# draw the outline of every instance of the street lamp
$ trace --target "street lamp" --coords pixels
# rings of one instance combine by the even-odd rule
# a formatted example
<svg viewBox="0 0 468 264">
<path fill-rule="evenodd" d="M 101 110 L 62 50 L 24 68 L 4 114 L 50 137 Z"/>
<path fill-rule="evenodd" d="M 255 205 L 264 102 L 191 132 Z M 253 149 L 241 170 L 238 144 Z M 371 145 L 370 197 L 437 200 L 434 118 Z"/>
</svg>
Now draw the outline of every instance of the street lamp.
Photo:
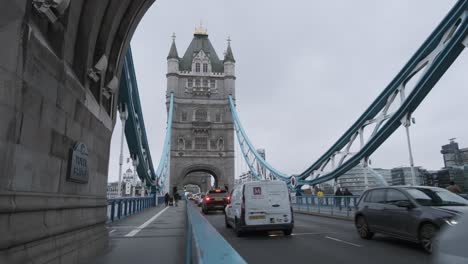
<svg viewBox="0 0 468 264">
<path fill-rule="evenodd" d="M 403 122 L 403 124 L 405 127 L 407 140 L 409 155 L 409 159 L 411 170 L 412 180 L 412 184 L 413 186 L 416 185 L 416 177 L 414 167 L 414 162 L 413 157 L 411 144 L 409 130 L 411 123 L 415 124 L 415 119 L 413 118 L 411 118 L 410 113 Z"/>
<path fill-rule="evenodd" d="M 118 191 L 118 197 L 122 197 L 122 192 L 121 187 L 122 187 L 121 183 L 122 175 L 123 155 L 123 148 L 125 129 L 125 124 L 128 117 L 128 113 L 127 109 L 126 104 L 123 103 L 119 105 L 119 112 L 122 125 L 122 129 L 121 140 L 120 148 L 119 167 L 119 172 Z"/>
</svg>

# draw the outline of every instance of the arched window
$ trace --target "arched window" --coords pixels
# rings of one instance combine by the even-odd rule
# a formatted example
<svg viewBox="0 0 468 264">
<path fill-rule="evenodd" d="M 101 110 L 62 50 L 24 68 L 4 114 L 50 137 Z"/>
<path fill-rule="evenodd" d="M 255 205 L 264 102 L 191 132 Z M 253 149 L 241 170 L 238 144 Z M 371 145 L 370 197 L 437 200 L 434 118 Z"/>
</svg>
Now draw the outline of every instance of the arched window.
<svg viewBox="0 0 468 264">
<path fill-rule="evenodd" d="M 223 150 L 224 148 L 224 141 L 222 137 L 221 136 L 218 140 L 218 150 Z"/>
<path fill-rule="evenodd" d="M 200 83 L 200 79 L 196 79 L 195 82 L 195 87 L 200 87 L 201 86 Z"/>
<path fill-rule="evenodd" d="M 203 65 L 203 71 L 204 73 L 208 72 L 208 65 L 209 64 L 205 63 Z"/>
<path fill-rule="evenodd" d="M 197 109 L 195 112 L 195 120 L 198 121 L 207 121 L 207 111 L 203 109 Z"/>
<path fill-rule="evenodd" d="M 189 139 L 188 138 L 185 142 L 185 149 L 190 150 L 192 149 L 192 141 Z"/>
<path fill-rule="evenodd" d="M 187 112 L 186 111 L 182 111 L 181 116 L 181 121 L 187 121 Z"/>
<path fill-rule="evenodd" d="M 219 112 L 217 112 L 215 116 L 215 122 L 221 122 L 221 113 Z"/>
<path fill-rule="evenodd" d="M 200 150 L 207 150 L 208 148 L 208 138 L 206 137 L 195 137 L 195 149 Z"/>
<path fill-rule="evenodd" d="M 178 140 L 178 150 L 184 150 L 185 148 L 185 141 L 181 136 Z"/>
<path fill-rule="evenodd" d="M 207 79 L 203 79 L 203 87 L 208 87 L 208 80 Z"/>
<path fill-rule="evenodd" d="M 196 72 L 200 72 L 200 63 L 196 63 L 195 66 L 195 70 Z"/>
</svg>

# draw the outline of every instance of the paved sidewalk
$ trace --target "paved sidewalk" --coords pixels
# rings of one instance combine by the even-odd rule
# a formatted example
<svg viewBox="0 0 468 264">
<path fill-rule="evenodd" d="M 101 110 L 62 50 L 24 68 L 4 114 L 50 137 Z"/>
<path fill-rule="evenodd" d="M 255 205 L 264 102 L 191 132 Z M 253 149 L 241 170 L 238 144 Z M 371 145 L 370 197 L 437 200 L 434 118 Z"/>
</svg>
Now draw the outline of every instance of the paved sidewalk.
<svg viewBox="0 0 468 264">
<path fill-rule="evenodd" d="M 178 207 L 167 207 L 161 206 L 149 209 L 108 225 L 110 242 L 108 251 L 99 256 L 92 261 L 87 263 L 103 264 L 136 263 L 184 263 L 185 259 L 185 223 L 186 219 L 185 202 L 180 202 Z"/>
</svg>

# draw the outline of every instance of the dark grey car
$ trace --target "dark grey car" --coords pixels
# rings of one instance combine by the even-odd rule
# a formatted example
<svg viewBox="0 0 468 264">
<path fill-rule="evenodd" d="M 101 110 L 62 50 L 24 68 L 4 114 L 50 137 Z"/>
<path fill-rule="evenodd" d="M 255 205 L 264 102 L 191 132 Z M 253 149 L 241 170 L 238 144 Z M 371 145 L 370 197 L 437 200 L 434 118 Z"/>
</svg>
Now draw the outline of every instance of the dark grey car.
<svg viewBox="0 0 468 264">
<path fill-rule="evenodd" d="M 422 186 L 393 186 L 391 187 L 376 188 L 364 192 L 358 204 L 358 209 L 355 215 L 355 225 L 360 236 L 365 239 L 371 239 L 375 233 L 380 233 L 403 239 L 420 243 L 427 252 L 432 252 L 432 240 L 441 227 L 457 224 L 457 220 L 461 214 L 468 212 L 468 201 L 442 188 Z"/>
</svg>

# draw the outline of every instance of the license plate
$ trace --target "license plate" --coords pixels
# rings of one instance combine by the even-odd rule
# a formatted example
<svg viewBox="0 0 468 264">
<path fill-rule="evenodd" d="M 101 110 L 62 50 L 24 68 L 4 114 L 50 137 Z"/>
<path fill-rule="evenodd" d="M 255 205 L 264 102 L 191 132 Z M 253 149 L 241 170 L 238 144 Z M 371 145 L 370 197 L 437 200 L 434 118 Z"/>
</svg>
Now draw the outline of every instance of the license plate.
<svg viewBox="0 0 468 264">
<path fill-rule="evenodd" d="M 223 198 L 215 198 L 215 201 L 223 201 Z"/>
<path fill-rule="evenodd" d="M 249 216 L 249 219 L 252 220 L 265 219 L 265 216 L 263 215 L 252 215 L 254 216 Z"/>
</svg>

